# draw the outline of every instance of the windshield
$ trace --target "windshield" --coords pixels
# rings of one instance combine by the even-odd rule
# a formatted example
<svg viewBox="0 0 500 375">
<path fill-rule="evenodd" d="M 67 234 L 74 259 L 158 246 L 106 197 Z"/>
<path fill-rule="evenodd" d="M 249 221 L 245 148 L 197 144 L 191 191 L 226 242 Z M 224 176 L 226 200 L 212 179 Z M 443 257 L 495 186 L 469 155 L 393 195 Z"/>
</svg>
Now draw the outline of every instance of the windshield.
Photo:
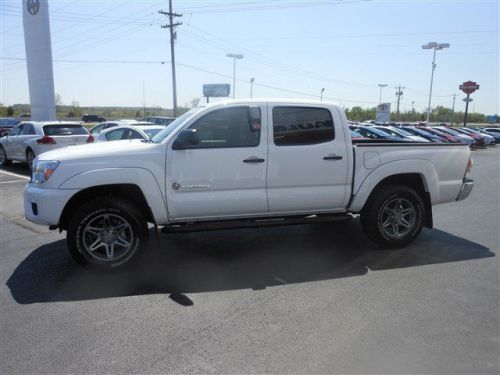
<svg viewBox="0 0 500 375">
<path fill-rule="evenodd" d="M 144 129 L 143 131 L 147 134 L 150 139 L 157 135 L 162 129 L 156 128 L 158 129 Z"/>
<path fill-rule="evenodd" d="M 413 134 L 407 131 L 400 128 L 391 128 L 392 131 L 400 135 L 405 136 L 413 136 Z"/>
<path fill-rule="evenodd" d="M 464 134 L 461 134 L 461 133 L 449 128 L 443 129 L 445 128 L 438 128 L 437 130 L 446 132 L 447 133 L 457 136 L 460 136 Z"/>
<path fill-rule="evenodd" d="M 367 131 L 371 132 L 383 137 L 386 137 L 391 134 L 390 133 L 383 131 L 377 128 L 371 127 L 364 127 L 360 128 L 363 129 Z"/>
<path fill-rule="evenodd" d="M 151 139 L 152 142 L 156 143 L 160 143 L 165 139 L 180 125 L 184 122 L 184 120 L 188 118 L 199 110 L 199 108 L 194 108 L 196 109 L 192 109 L 184 114 L 177 118 L 172 122 L 163 130 Z"/>
</svg>

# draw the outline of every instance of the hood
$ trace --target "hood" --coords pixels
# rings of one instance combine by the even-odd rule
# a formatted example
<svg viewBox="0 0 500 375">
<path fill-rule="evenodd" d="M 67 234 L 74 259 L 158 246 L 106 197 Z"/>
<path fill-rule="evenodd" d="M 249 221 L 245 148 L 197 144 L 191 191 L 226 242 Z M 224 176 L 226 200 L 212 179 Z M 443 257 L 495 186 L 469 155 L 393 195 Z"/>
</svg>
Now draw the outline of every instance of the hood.
<svg viewBox="0 0 500 375">
<path fill-rule="evenodd" d="M 99 142 L 61 148 L 49 151 L 42 154 L 37 158 L 40 160 L 57 160 L 63 162 L 73 160 L 87 160 L 92 159 L 124 157 L 125 156 L 145 152 L 159 146 L 158 144 L 142 142 L 139 140 L 122 140 L 124 141 Z"/>
<path fill-rule="evenodd" d="M 60 162 L 58 167 L 50 179 L 42 187 L 49 188 L 58 187 L 69 178 L 76 175 L 93 170 L 97 170 L 119 168 L 136 168 L 145 169 L 151 171 L 163 171 L 165 162 L 166 152 L 166 144 L 147 143 L 136 140 L 124 140 L 122 141 L 115 141 L 66 147 L 44 153 L 39 156 L 37 160 L 55 160 Z"/>
</svg>

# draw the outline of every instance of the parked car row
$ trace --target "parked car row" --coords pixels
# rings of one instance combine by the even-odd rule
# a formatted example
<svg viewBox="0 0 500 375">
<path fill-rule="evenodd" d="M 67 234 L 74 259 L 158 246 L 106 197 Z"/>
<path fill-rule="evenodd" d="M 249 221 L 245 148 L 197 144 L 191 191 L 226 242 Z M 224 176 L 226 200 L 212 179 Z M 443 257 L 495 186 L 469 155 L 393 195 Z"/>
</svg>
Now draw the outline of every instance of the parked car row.
<svg viewBox="0 0 500 375">
<path fill-rule="evenodd" d="M 103 122 L 95 126 L 89 131 L 80 122 L 62 122 L 58 121 L 46 122 L 22 122 L 9 126 L 5 134 L 0 140 L 0 166 L 8 165 L 13 161 L 26 162 L 31 169 L 34 158 L 43 153 L 54 149 L 86 143 L 95 142 L 107 142 L 107 141 L 140 139 L 148 141 L 167 126 L 165 125 L 157 125 L 151 122 L 139 122 L 135 120 L 124 119 L 115 121 Z"/>
<path fill-rule="evenodd" d="M 467 144 L 472 148 L 482 147 L 494 145 L 500 141 L 500 128 L 485 128 L 481 129 L 461 127 L 435 126 L 393 126 L 363 123 L 359 124 L 354 123 L 350 123 L 351 132 L 355 132 L 356 136 L 361 136 L 368 139 L 372 139 L 405 142 L 421 142 L 425 143 L 429 142 L 440 143 L 458 143 Z M 354 139 L 359 141 L 359 138 Z"/>
<path fill-rule="evenodd" d="M 0 166 L 9 165 L 13 160 L 25 162 L 31 167 L 34 159 L 39 155 L 45 152 L 55 149 L 70 146 L 93 142 L 94 138 L 83 125 L 77 122 L 62 122 L 55 121 L 51 122 L 23 122 L 14 126 L 5 137 L 0 138 Z"/>
<path fill-rule="evenodd" d="M 149 122 L 158 125 L 163 125 L 165 126 L 169 124 L 176 119 L 174 117 L 156 116 L 150 116 L 141 120 L 141 122 Z M 87 123 L 100 123 L 108 121 L 103 117 L 98 115 L 92 114 L 84 114 L 82 117 L 82 122 Z"/>
</svg>

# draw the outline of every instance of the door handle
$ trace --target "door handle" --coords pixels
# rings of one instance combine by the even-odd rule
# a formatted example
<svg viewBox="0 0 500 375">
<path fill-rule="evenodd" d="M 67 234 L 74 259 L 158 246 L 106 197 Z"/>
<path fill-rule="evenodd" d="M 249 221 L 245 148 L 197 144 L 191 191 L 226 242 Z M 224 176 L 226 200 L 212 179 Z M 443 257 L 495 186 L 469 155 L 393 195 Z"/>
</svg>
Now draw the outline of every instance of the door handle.
<svg viewBox="0 0 500 375">
<path fill-rule="evenodd" d="M 265 159 L 261 158 L 254 157 L 250 157 L 248 158 L 243 160 L 244 163 L 261 163 L 265 162 Z"/>
<path fill-rule="evenodd" d="M 336 155 L 332 154 L 328 155 L 322 158 L 325 160 L 340 160 L 344 158 L 341 156 Z"/>
</svg>

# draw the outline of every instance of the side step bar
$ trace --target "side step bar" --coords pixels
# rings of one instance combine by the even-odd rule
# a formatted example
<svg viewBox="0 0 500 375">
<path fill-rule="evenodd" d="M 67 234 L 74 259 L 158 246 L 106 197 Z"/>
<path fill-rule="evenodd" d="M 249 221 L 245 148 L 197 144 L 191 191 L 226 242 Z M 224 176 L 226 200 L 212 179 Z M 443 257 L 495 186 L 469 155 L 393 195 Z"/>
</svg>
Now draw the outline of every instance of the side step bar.
<svg viewBox="0 0 500 375">
<path fill-rule="evenodd" d="M 298 216 L 270 218 L 244 219 L 217 221 L 211 221 L 191 222 L 170 224 L 162 228 L 160 232 L 167 233 L 178 233 L 204 231 L 232 229 L 278 226 L 330 222 L 347 221 L 353 219 L 353 216 L 349 214 L 337 214 L 333 215 L 321 214 L 320 215 Z"/>
</svg>

